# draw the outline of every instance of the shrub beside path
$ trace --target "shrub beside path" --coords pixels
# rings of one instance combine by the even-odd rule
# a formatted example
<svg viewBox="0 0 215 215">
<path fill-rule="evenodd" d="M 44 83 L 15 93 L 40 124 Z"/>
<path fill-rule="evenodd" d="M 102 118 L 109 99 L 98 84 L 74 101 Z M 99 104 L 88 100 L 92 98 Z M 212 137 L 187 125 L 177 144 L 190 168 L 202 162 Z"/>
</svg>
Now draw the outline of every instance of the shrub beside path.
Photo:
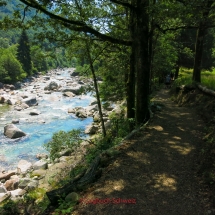
<svg viewBox="0 0 215 215">
<path fill-rule="evenodd" d="M 210 192 L 208 188 L 197 174 L 199 162 L 199 158 L 198 154 L 204 142 L 202 141 L 204 124 L 194 109 L 183 107 L 178 107 L 175 103 L 171 101 L 167 90 L 163 89 L 155 96 L 155 101 L 163 105 L 162 110 L 157 112 L 149 124 L 146 129 L 141 130 L 133 137 L 118 148 L 120 154 L 116 156 L 104 170 L 101 178 L 96 182 L 81 195 L 82 201 L 76 207 L 72 215 L 122 215 L 120 214 L 131 215 L 135 214 L 142 215 L 197 215 L 214 214 L 210 201 Z"/>
</svg>

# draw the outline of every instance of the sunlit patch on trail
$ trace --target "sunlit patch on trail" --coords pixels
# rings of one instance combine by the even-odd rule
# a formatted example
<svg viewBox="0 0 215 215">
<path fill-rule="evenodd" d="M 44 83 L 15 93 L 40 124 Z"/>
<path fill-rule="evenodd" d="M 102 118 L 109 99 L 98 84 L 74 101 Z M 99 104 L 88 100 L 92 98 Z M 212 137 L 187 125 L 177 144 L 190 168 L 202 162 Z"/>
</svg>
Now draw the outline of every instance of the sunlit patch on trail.
<svg viewBox="0 0 215 215">
<path fill-rule="evenodd" d="M 158 125 L 154 126 L 149 128 L 152 129 L 154 129 L 158 131 L 163 131 L 163 127 L 162 127 Z"/>
<path fill-rule="evenodd" d="M 177 140 L 181 140 L 181 138 L 177 136 L 173 136 L 173 138 Z"/>
<path fill-rule="evenodd" d="M 177 184 L 176 180 L 172 177 L 167 176 L 165 173 L 163 174 L 159 174 L 155 176 L 154 177 L 155 182 L 156 182 L 154 186 L 154 188 L 158 189 L 160 191 L 176 191 L 177 189 Z"/>
<path fill-rule="evenodd" d="M 180 144 L 173 141 L 168 141 L 168 142 L 170 145 L 170 147 L 176 150 L 181 154 L 183 155 L 187 155 L 195 148 L 191 146 L 190 145 L 189 143 L 185 143 L 182 145 L 177 145 Z"/>
<path fill-rule="evenodd" d="M 184 129 L 179 126 L 180 127 L 177 127 L 179 130 L 184 131 L 186 130 Z"/>
</svg>

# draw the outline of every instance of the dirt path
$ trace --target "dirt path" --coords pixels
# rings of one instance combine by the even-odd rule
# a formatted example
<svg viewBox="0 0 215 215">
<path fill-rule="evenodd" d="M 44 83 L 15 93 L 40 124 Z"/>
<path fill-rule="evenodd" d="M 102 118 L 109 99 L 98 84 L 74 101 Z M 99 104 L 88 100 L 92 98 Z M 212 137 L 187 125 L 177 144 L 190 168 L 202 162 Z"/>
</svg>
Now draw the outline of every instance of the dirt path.
<svg viewBox="0 0 215 215">
<path fill-rule="evenodd" d="M 163 104 L 164 106 L 161 111 L 156 113 L 150 124 L 146 129 L 139 132 L 130 140 L 120 147 L 120 155 L 105 169 L 101 178 L 90 188 L 82 196 L 83 200 L 77 207 L 73 215 L 83 214 L 90 215 L 122 215 L 120 214 L 131 215 L 135 214 L 142 215 L 198 215 L 211 214 L 208 196 L 207 188 L 197 176 L 198 159 L 197 154 L 200 149 L 202 143 L 201 136 L 201 132 L 205 126 L 194 110 L 183 107 L 179 107 L 170 100 L 167 90 L 162 89 L 155 98 L 155 101 Z"/>
</svg>

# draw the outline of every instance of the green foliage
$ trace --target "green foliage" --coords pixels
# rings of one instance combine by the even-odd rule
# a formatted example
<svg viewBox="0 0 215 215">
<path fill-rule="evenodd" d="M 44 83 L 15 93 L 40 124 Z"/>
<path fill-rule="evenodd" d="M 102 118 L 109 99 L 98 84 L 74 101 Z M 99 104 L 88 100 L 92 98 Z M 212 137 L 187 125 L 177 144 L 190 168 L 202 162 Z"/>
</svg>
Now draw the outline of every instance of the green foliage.
<svg viewBox="0 0 215 215">
<path fill-rule="evenodd" d="M 60 199 L 59 202 L 59 206 L 56 210 L 55 208 L 54 215 L 70 215 L 73 210 L 73 209 L 76 204 L 76 202 L 68 202 L 62 199 Z"/>
<path fill-rule="evenodd" d="M 57 132 L 53 134 L 52 140 L 45 144 L 44 143 L 44 147 L 50 154 L 50 158 L 53 160 L 58 157 L 58 153 L 63 150 L 68 149 L 75 150 L 75 148 L 77 148 L 82 140 L 81 137 L 83 135 L 82 131 L 77 129 L 76 131 L 75 129 L 68 132 L 62 131 Z"/>
<path fill-rule="evenodd" d="M 0 54 L 1 52 L 0 59 L 0 76 L 2 81 L 6 83 L 13 83 L 26 77 L 26 73 L 23 70 L 21 65 L 17 59 L 16 58 L 13 52 L 15 52 L 14 49 L 10 48 L 6 49 L 0 49 Z"/>
<path fill-rule="evenodd" d="M 18 207 L 17 208 L 17 203 L 11 200 L 8 200 L 3 206 L 3 210 L 2 214 L 7 215 L 15 215 L 19 214 Z"/>
<path fill-rule="evenodd" d="M 25 30 L 23 30 L 19 40 L 18 48 L 18 52 L 17 57 L 20 62 L 22 65 L 24 71 L 30 76 L 32 73 L 32 65 L 31 58 L 30 47 L 29 40 L 27 34 Z"/>
</svg>

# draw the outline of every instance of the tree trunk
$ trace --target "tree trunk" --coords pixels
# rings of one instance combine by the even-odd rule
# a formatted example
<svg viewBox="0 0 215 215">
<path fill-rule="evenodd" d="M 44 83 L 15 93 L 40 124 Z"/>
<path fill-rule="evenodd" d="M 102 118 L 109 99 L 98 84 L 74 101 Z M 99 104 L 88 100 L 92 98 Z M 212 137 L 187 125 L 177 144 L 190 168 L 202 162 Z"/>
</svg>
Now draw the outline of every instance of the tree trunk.
<svg viewBox="0 0 215 215">
<path fill-rule="evenodd" d="M 203 17 L 204 21 L 201 21 L 199 25 L 199 27 L 197 31 L 196 41 L 195 54 L 194 66 L 193 73 L 193 81 L 201 83 L 201 65 L 202 61 L 203 47 L 204 38 L 206 30 L 206 25 L 208 16 L 210 12 L 212 4 L 215 2 L 211 0 L 208 0 L 207 3 L 206 7 L 205 5 L 205 10 L 203 13 Z"/>
<path fill-rule="evenodd" d="M 126 91 L 127 109 L 127 118 L 130 119 L 134 119 L 135 117 L 135 48 L 133 44 L 132 45 L 131 49 L 130 62 L 130 69 L 127 78 L 126 87 Z M 130 25 L 131 39 L 133 42 L 134 38 L 134 22 L 135 18 L 134 15 L 134 11 L 131 11 L 130 14 Z M 134 124 L 131 120 L 129 124 L 130 130 L 133 130 L 134 126 Z"/>
<path fill-rule="evenodd" d="M 204 40 L 205 30 L 203 26 L 201 26 L 203 24 L 200 24 L 200 26 L 198 30 L 197 33 L 196 41 L 195 56 L 194 64 L 193 75 L 193 81 L 201 83 L 201 65 L 203 49 L 203 44 Z"/>
<path fill-rule="evenodd" d="M 174 80 L 175 79 L 177 79 L 179 74 L 180 64 L 179 66 L 180 63 L 179 56 L 178 59 L 176 63 L 175 70 Z"/>
<path fill-rule="evenodd" d="M 90 68 L 93 76 L 93 80 L 96 93 L 96 95 L 98 106 L 99 114 L 101 122 L 102 127 L 102 131 L 104 138 L 106 135 L 106 129 L 105 129 L 103 116 L 101 104 L 99 92 L 98 87 L 97 81 L 94 68 L 93 63 L 91 56 L 88 42 L 86 42 L 87 55 L 90 64 Z"/>
<path fill-rule="evenodd" d="M 149 80 L 150 76 L 149 55 L 148 39 L 149 35 L 148 36 L 149 28 L 149 19 L 147 11 L 148 10 L 149 2 L 148 0 L 140 0 L 138 1 L 137 2 L 137 6 L 136 10 L 137 16 L 135 34 L 135 38 L 134 43 L 136 50 L 136 70 L 137 74 L 136 83 L 137 87 L 136 88 L 136 123 L 138 126 L 146 122 L 149 118 L 150 117 L 148 105 L 149 101 Z"/>
</svg>

